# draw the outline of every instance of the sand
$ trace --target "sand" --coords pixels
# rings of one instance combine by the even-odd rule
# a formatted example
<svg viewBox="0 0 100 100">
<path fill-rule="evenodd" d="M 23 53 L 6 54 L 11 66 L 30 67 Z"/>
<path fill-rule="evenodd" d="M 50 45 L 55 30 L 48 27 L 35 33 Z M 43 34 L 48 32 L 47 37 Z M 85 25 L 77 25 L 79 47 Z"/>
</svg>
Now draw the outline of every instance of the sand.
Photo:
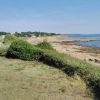
<svg viewBox="0 0 100 100">
<path fill-rule="evenodd" d="M 100 56 L 94 56 L 97 54 L 93 53 L 88 53 L 90 52 L 86 53 L 82 52 L 79 50 L 83 47 L 82 46 L 72 45 L 53 45 L 56 50 L 63 53 L 67 54 L 74 57 L 85 61 L 92 64 L 100 66 L 100 61 L 99 63 L 100 59 Z"/>
<path fill-rule="evenodd" d="M 37 44 L 45 40 L 51 43 L 57 43 L 55 42 L 59 43 L 57 42 L 61 43 L 63 39 L 63 36 L 58 35 L 56 36 L 51 36 L 39 37 L 31 37 L 27 38 L 27 41 L 33 44 Z"/>
<path fill-rule="evenodd" d="M 100 50 L 98 49 L 99 52 L 94 52 L 95 50 L 95 48 L 91 49 L 93 48 L 80 46 L 74 44 L 74 42 L 72 43 L 73 42 L 69 43 L 70 42 L 67 43 L 66 41 L 66 44 L 62 44 L 62 42 L 64 39 L 65 35 L 56 35 L 58 36 L 54 36 L 40 37 L 36 37 L 38 38 L 34 37 L 28 38 L 28 41 L 31 43 L 36 44 L 43 41 L 43 40 L 47 40 L 50 44 L 51 43 L 52 46 L 59 52 L 64 53 L 76 58 L 83 60 L 87 62 L 95 65 L 100 66 Z"/>
</svg>

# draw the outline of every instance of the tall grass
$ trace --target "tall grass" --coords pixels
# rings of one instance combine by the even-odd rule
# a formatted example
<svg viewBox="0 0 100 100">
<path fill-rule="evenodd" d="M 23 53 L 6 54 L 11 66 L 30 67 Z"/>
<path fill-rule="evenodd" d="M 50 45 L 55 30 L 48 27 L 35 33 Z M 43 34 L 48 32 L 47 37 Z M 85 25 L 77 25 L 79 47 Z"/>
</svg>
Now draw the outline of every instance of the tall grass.
<svg viewBox="0 0 100 100">
<path fill-rule="evenodd" d="M 5 56 L 9 47 L 9 45 L 5 45 L 3 43 L 0 47 L 0 56 Z"/>
<path fill-rule="evenodd" d="M 8 44 L 13 42 L 13 41 L 17 40 L 17 37 L 13 35 L 6 35 L 3 41 L 4 44 Z"/>
<path fill-rule="evenodd" d="M 36 45 L 36 47 L 43 49 L 51 50 L 55 50 L 54 49 L 49 42 L 46 41 L 48 40 L 44 40 L 44 41 Z"/>
</svg>

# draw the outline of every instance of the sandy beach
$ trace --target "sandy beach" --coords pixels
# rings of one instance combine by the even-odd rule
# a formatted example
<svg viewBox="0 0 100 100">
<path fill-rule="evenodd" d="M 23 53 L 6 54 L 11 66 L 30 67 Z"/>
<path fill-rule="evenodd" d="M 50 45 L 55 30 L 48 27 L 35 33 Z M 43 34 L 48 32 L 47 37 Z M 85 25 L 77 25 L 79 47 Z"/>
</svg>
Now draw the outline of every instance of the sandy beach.
<svg viewBox="0 0 100 100">
<path fill-rule="evenodd" d="M 87 62 L 95 65 L 100 66 L 100 49 L 98 48 L 99 49 L 88 47 L 79 46 L 74 44 L 74 41 L 70 42 L 63 42 L 65 35 L 58 35 L 56 36 L 51 36 L 43 37 L 39 37 L 35 38 L 37 37 L 32 37 L 27 39 L 28 41 L 29 42 L 33 44 L 36 44 L 43 41 L 43 40 L 47 40 L 50 44 L 51 43 L 52 46 L 59 52 L 64 53 L 76 58 L 83 60 Z"/>
</svg>

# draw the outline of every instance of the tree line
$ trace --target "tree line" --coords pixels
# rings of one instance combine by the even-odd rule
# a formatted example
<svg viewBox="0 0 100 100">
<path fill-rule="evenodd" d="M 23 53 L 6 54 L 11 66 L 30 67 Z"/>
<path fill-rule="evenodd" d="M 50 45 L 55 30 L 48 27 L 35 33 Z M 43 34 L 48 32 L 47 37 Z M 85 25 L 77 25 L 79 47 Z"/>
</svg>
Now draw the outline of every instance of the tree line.
<svg viewBox="0 0 100 100">
<path fill-rule="evenodd" d="M 59 35 L 55 33 L 40 32 L 32 32 L 28 31 L 30 32 L 17 32 L 13 33 L 15 36 L 20 37 L 29 37 L 34 36 L 38 37 L 41 36 L 48 36 Z M 12 33 L 4 32 L 0 32 L 0 35 L 10 35 Z"/>
<path fill-rule="evenodd" d="M 10 35 L 12 33 L 6 32 L 0 32 L 0 36 L 3 35 Z"/>
<path fill-rule="evenodd" d="M 52 33 L 42 32 L 22 32 L 18 33 L 20 32 L 15 32 L 15 36 L 20 37 L 26 37 L 37 36 L 35 37 L 43 36 L 47 36 L 58 35 L 56 33 Z"/>
</svg>

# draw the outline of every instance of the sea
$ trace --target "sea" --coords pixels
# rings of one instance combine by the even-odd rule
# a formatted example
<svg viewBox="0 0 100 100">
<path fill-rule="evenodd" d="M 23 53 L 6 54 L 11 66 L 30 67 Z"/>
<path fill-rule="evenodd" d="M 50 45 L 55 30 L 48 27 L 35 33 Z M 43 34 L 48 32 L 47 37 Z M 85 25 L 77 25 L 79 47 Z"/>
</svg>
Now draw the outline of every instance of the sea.
<svg viewBox="0 0 100 100">
<path fill-rule="evenodd" d="M 71 34 L 73 35 L 69 35 L 68 39 L 66 36 L 65 40 L 71 41 L 75 40 L 73 41 L 78 41 L 78 42 L 75 43 L 78 45 L 91 47 L 100 48 L 100 34 Z M 78 40 L 90 40 L 88 41 L 80 41 Z"/>
</svg>

